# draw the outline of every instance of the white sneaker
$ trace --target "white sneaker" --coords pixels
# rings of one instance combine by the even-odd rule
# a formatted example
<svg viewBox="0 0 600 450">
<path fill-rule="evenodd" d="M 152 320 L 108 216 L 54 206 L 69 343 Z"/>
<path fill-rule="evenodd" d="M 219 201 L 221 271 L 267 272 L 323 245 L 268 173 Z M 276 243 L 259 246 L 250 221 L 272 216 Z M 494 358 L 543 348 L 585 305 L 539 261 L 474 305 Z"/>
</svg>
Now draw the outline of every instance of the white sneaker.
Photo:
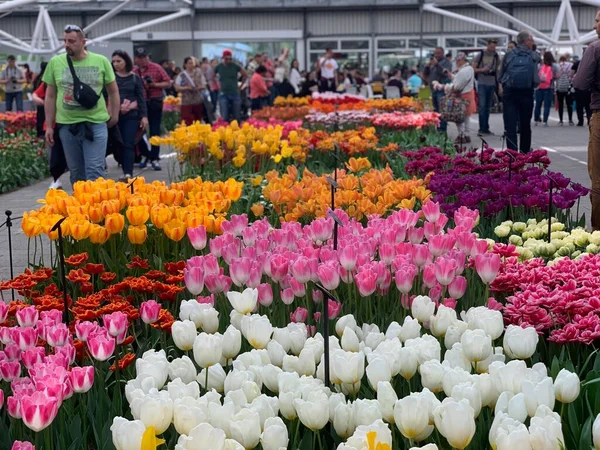
<svg viewBox="0 0 600 450">
<path fill-rule="evenodd" d="M 60 179 L 58 179 L 51 183 L 51 184 L 49 187 L 49 189 L 62 189 L 62 183 Z"/>
</svg>

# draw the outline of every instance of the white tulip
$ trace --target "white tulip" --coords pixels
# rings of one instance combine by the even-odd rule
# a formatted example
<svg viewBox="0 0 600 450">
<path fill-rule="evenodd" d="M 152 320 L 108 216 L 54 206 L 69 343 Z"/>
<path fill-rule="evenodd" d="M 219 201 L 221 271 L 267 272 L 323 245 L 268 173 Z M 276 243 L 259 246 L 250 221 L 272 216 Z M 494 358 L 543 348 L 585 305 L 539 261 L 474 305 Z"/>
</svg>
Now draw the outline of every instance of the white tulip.
<svg viewBox="0 0 600 450">
<path fill-rule="evenodd" d="M 395 391 L 391 385 L 389 381 L 379 381 L 377 387 L 377 400 L 379 403 L 382 414 L 383 419 L 387 422 L 393 424 L 395 420 L 394 417 L 394 407 L 398 399 L 397 395 Z"/>
<path fill-rule="evenodd" d="M 281 345 L 285 353 L 288 353 L 291 347 L 290 330 L 287 328 L 273 328 L 273 334 L 272 339 Z"/>
<path fill-rule="evenodd" d="M 399 325 L 396 321 L 392 321 L 389 325 L 386 331 L 386 339 L 390 339 L 399 338 L 401 331 L 402 328 L 400 324 Z"/>
<path fill-rule="evenodd" d="M 197 377 L 197 381 L 204 390 L 209 389 L 213 389 L 219 392 L 224 392 L 224 383 L 226 374 L 223 368 L 220 364 L 216 364 L 212 366 L 201 370 Z M 207 370 L 208 372 L 208 387 L 206 384 Z"/>
<path fill-rule="evenodd" d="M 379 419 L 382 419 L 382 413 L 377 400 L 358 399 L 354 401 L 353 406 L 353 413 L 354 423 L 356 427 L 363 425 L 369 425 Z"/>
<path fill-rule="evenodd" d="M 378 357 L 382 357 L 386 358 L 391 368 L 392 377 L 398 375 L 400 370 L 400 363 L 398 359 L 398 352 L 402 345 L 398 338 L 392 338 L 394 339 L 389 339 L 379 344 L 376 350 L 369 354 L 367 359 L 369 362 L 373 359 Z"/>
<path fill-rule="evenodd" d="M 430 318 L 435 312 L 435 303 L 427 296 L 423 296 L 419 295 L 414 298 L 411 307 L 411 312 L 412 316 L 420 322 L 423 323 L 429 322 Z"/>
<path fill-rule="evenodd" d="M 170 380 L 175 380 L 173 379 L 180 378 L 184 383 L 188 383 L 196 380 L 197 375 L 197 371 L 192 361 L 189 357 L 184 355 L 180 358 L 175 359 L 169 363 L 168 372 L 168 376 Z"/>
<path fill-rule="evenodd" d="M 392 447 L 392 434 L 389 426 L 379 419 L 368 425 L 364 425 L 357 427 L 352 436 L 347 440 L 346 445 L 352 449 L 364 449 L 367 441 L 367 434 L 374 432 L 376 437 L 376 445 L 379 445 Z"/>
<path fill-rule="evenodd" d="M 395 423 L 402 435 L 411 440 L 416 440 L 417 437 L 427 430 L 429 426 L 429 409 L 426 399 L 419 393 L 414 393 L 397 401 L 394 407 L 394 415 Z"/>
<path fill-rule="evenodd" d="M 522 423 L 527 419 L 527 408 L 525 402 L 525 397 L 523 393 L 513 394 L 506 390 L 505 392 L 501 393 L 496 403 L 495 410 L 495 414 L 499 414 L 501 412 L 508 414 L 512 418 Z"/>
<path fill-rule="evenodd" d="M 444 337 L 444 345 L 447 349 L 451 349 L 455 343 L 460 343 L 463 334 L 468 328 L 468 324 L 459 320 L 454 324 L 449 326 Z"/>
<path fill-rule="evenodd" d="M 254 381 L 255 378 L 253 373 L 249 371 L 233 369 L 226 375 L 224 383 L 224 390 L 226 393 L 230 391 L 241 389 L 242 385 L 244 381 Z"/>
<path fill-rule="evenodd" d="M 231 402 L 227 402 L 222 405 L 219 403 L 208 403 L 209 417 L 210 423 L 214 428 L 219 429 L 223 431 L 227 437 L 231 437 L 230 430 L 230 420 L 234 417 L 235 413 L 235 405 Z"/>
<path fill-rule="evenodd" d="M 444 367 L 445 372 L 442 381 L 443 390 L 446 396 L 449 397 L 451 396 L 452 388 L 457 384 L 464 382 L 470 382 L 472 379 L 472 375 L 468 372 L 459 367 L 452 368 Z"/>
<path fill-rule="evenodd" d="M 592 429 L 592 433 L 594 448 L 596 450 L 600 450 L 600 414 L 598 414 L 595 419 L 593 425 Z"/>
<path fill-rule="evenodd" d="M 385 337 L 384 333 L 376 332 L 370 332 L 364 336 L 364 343 L 366 348 L 369 348 L 373 350 L 377 348 L 379 344 L 380 344 L 385 341 Z"/>
<path fill-rule="evenodd" d="M 354 411 L 352 405 L 344 403 L 339 403 L 335 408 L 332 422 L 336 434 L 343 439 L 346 439 L 351 436 L 355 429 L 354 418 Z"/>
<path fill-rule="evenodd" d="M 246 352 L 238 355 L 236 359 L 233 363 L 233 368 L 239 370 L 248 370 L 252 366 L 259 366 L 263 365 L 261 354 L 254 350 L 249 351 L 251 352 Z"/>
<path fill-rule="evenodd" d="M 503 345 L 505 352 L 510 358 L 523 359 L 528 359 L 535 353 L 539 338 L 536 329 L 532 327 L 523 328 L 519 326 L 509 325 L 506 330 L 503 340 Z"/>
<path fill-rule="evenodd" d="M 154 379 L 154 386 L 158 389 L 163 387 L 168 377 L 169 369 L 169 364 L 167 360 L 165 351 L 163 350 L 157 351 L 149 350 L 143 353 L 142 358 L 136 359 L 136 373 L 138 377 L 148 375 Z"/>
<path fill-rule="evenodd" d="M 265 349 L 272 335 L 273 329 L 268 317 L 255 314 L 249 316 L 243 316 L 241 324 L 241 330 L 243 335 L 253 348 L 258 349 Z"/>
<path fill-rule="evenodd" d="M 302 424 L 313 431 L 317 431 L 323 428 L 328 423 L 329 419 L 328 396 L 322 392 L 318 391 L 308 393 L 306 400 L 301 398 L 294 400 L 293 404 L 295 409 Z"/>
<path fill-rule="evenodd" d="M 178 378 L 173 381 L 167 384 L 167 390 L 171 399 L 174 401 L 185 397 L 191 397 L 198 400 L 200 393 L 200 389 L 198 384 L 195 380 L 188 383 L 184 383 L 181 379 Z"/>
<path fill-rule="evenodd" d="M 470 361 L 475 363 L 477 362 L 486 360 L 492 353 L 492 341 L 490 336 L 486 334 L 484 330 L 479 329 L 475 330 L 466 330 L 461 337 L 461 342 L 463 353 Z"/>
<path fill-rule="evenodd" d="M 191 397 L 185 397 L 174 401 L 174 406 L 173 423 L 176 429 L 179 434 L 189 434 L 191 430 L 200 424 L 208 421 L 208 407 L 203 406 L 195 399 Z"/>
<path fill-rule="evenodd" d="M 359 340 L 356 334 L 352 328 L 346 326 L 341 337 L 340 344 L 343 350 L 350 352 L 359 352 Z"/>
<path fill-rule="evenodd" d="M 233 359 L 237 356 L 241 348 L 241 333 L 238 329 L 231 325 L 230 324 L 223 335 L 222 346 L 222 356 L 228 360 Z"/>
<path fill-rule="evenodd" d="M 344 394 L 340 393 L 332 393 L 329 397 L 329 407 L 330 421 L 333 422 L 334 415 L 335 409 L 339 404 L 346 404 L 346 399 Z"/>
<path fill-rule="evenodd" d="M 431 360 L 435 360 L 439 361 L 441 358 L 441 346 L 438 340 L 434 337 L 428 334 L 425 335 L 414 339 L 408 339 L 405 343 L 405 347 L 411 347 L 417 350 L 419 364 L 422 364 L 427 361 Z"/>
<path fill-rule="evenodd" d="M 233 309 L 239 313 L 245 315 L 251 313 L 256 307 L 258 299 L 258 290 L 255 288 L 247 288 L 242 292 L 231 291 L 227 292 L 227 297 Z"/>
<path fill-rule="evenodd" d="M 221 429 L 212 426 L 208 423 L 201 423 L 190 431 L 189 435 L 181 435 L 178 440 L 176 448 L 178 450 L 196 450 L 200 449 L 223 450 L 231 450 L 225 448 L 226 438 L 226 433 Z"/>
<path fill-rule="evenodd" d="M 452 349 L 446 351 L 444 358 L 444 364 L 449 366 L 450 368 L 459 367 L 468 372 L 470 372 L 472 367 L 471 363 L 464 353 L 462 347 L 463 346 L 459 343 L 453 345 Z"/>
<path fill-rule="evenodd" d="M 492 342 L 500 337 L 504 330 L 504 322 L 502 314 L 500 311 L 492 310 L 483 306 L 477 307 L 471 308 L 465 313 L 463 313 L 464 317 L 463 320 L 468 323 L 470 329 L 474 330 L 477 329 L 481 329 L 492 338 Z"/>
<path fill-rule="evenodd" d="M 457 317 L 456 312 L 454 309 L 447 307 L 443 305 L 440 305 L 436 314 L 431 316 L 429 320 L 430 324 L 429 324 L 431 332 L 434 336 L 438 337 L 442 337 L 445 335 L 448 328 L 449 327 L 457 322 Z"/>
<path fill-rule="evenodd" d="M 533 417 L 539 405 L 545 405 L 552 409 L 554 408 L 555 402 L 555 392 L 553 383 L 551 378 L 547 377 L 542 381 L 536 384 L 535 384 L 528 380 L 523 381 L 521 388 L 525 398 L 525 402 L 529 416 Z"/>
<path fill-rule="evenodd" d="M 222 336 L 218 334 L 208 334 L 202 331 L 195 339 L 193 347 L 193 353 L 196 363 L 202 368 L 210 367 L 220 362 L 222 355 Z"/>
<path fill-rule="evenodd" d="M 421 376 L 421 382 L 424 387 L 430 390 L 435 393 L 443 391 L 443 379 L 445 371 L 441 363 L 437 360 L 429 360 L 420 365 L 418 369 Z"/>
<path fill-rule="evenodd" d="M 264 386 L 272 392 L 276 394 L 280 393 L 279 392 L 278 379 L 279 374 L 283 372 L 280 368 L 272 364 L 261 367 L 261 376 Z"/>
<path fill-rule="evenodd" d="M 232 391 L 228 391 L 223 400 L 224 403 L 233 403 L 235 409 L 235 413 L 237 413 L 247 406 L 248 400 L 242 389 Z"/>
<path fill-rule="evenodd" d="M 187 351 L 192 349 L 197 333 L 195 323 L 189 320 L 184 320 L 182 321 L 175 321 L 172 326 L 172 330 L 171 332 L 173 340 L 175 344 L 180 350 Z"/>
<path fill-rule="evenodd" d="M 296 409 L 294 403 L 296 400 L 301 398 L 301 393 L 298 391 L 279 391 L 279 402 L 281 415 L 288 420 L 294 420 L 298 417 Z"/>
<path fill-rule="evenodd" d="M 475 369 L 477 373 L 484 373 L 489 371 L 489 367 L 492 362 L 498 361 L 504 363 L 505 361 L 505 356 L 503 352 L 503 347 L 495 347 L 488 357 L 485 360 L 477 362 L 475 365 Z"/>
<path fill-rule="evenodd" d="M 300 375 L 309 376 L 313 376 L 315 372 L 316 368 L 314 353 L 311 348 L 303 348 L 298 358 L 297 371 Z"/>
<path fill-rule="evenodd" d="M 259 386 L 253 381 L 243 381 L 240 389 L 243 391 L 248 401 L 251 402 L 262 394 Z"/>
<path fill-rule="evenodd" d="M 249 406 L 252 410 L 253 409 L 259 413 L 261 429 L 263 429 L 266 420 L 270 417 L 274 417 L 278 416 L 279 412 L 279 401 L 277 397 L 271 397 L 264 394 L 261 394 L 252 401 Z"/>
<path fill-rule="evenodd" d="M 263 432 L 260 439 L 261 445 L 263 450 L 279 450 L 282 448 L 287 448 L 289 443 L 288 432 L 287 428 L 281 418 L 277 417 L 270 417 L 265 422 Z"/>
<path fill-rule="evenodd" d="M 527 367 L 525 362 L 520 360 L 512 360 L 506 364 L 499 362 L 493 362 L 488 369 L 494 383 L 498 392 L 511 391 L 509 392 L 516 393 L 521 392 L 521 384 L 526 379 L 527 373 Z"/>
<path fill-rule="evenodd" d="M 560 416 L 556 417 L 552 415 L 548 415 L 543 417 L 538 417 L 536 412 L 536 416 L 531 419 L 529 428 L 530 438 L 533 450 L 560 450 L 565 448 L 565 442 L 560 419 Z"/>
<path fill-rule="evenodd" d="M 298 356 L 304 347 L 307 339 L 307 330 L 306 326 L 302 323 L 294 323 L 288 325 L 290 339 L 290 350 L 294 355 Z"/>
<path fill-rule="evenodd" d="M 172 421 L 174 405 L 167 391 L 159 391 L 155 389 L 151 389 L 149 393 L 142 398 L 138 398 L 134 399 L 131 405 L 131 410 L 133 418 L 142 421 L 146 427 L 154 426 L 157 434 L 161 434 L 166 431 Z"/>
<path fill-rule="evenodd" d="M 356 320 L 353 315 L 350 314 L 340 317 L 336 323 L 335 329 L 338 336 L 342 337 L 344 332 L 345 328 L 348 327 L 355 330 L 357 328 L 357 324 Z"/>
<path fill-rule="evenodd" d="M 570 403 L 576 400 L 580 392 L 580 380 L 576 373 L 573 373 L 563 368 L 558 374 L 554 382 L 556 399 L 563 403 Z"/>
<path fill-rule="evenodd" d="M 464 399 L 468 400 L 470 405 L 473 409 L 474 413 L 474 417 L 477 418 L 481 410 L 482 404 L 481 394 L 478 387 L 472 382 L 467 382 L 465 383 L 460 383 L 454 386 L 452 390 L 451 397 L 457 401 L 463 400 Z"/>
<path fill-rule="evenodd" d="M 146 427 L 140 420 L 136 420 L 130 421 L 122 417 L 115 417 L 111 426 L 110 429 L 112 433 L 112 441 L 117 450 L 138 450 L 141 448 L 142 440 Z"/>
<path fill-rule="evenodd" d="M 438 430 L 447 440 L 450 445 L 456 449 L 461 450 L 467 447 L 471 441 L 475 433 L 475 423 L 473 410 L 469 403 L 466 399 L 457 402 L 450 398 L 446 398 L 433 412 L 435 425 Z"/>
<path fill-rule="evenodd" d="M 259 413 L 249 408 L 244 408 L 230 419 L 229 424 L 231 435 L 231 437 L 241 444 L 245 448 L 250 449 L 256 447 L 260 440 L 261 430 Z"/>
<path fill-rule="evenodd" d="M 481 399 L 482 407 L 489 406 L 493 408 L 497 400 L 499 394 L 498 393 L 491 377 L 489 374 L 486 373 L 471 377 L 473 381 L 477 386 L 481 395 Z"/>
<path fill-rule="evenodd" d="M 368 381 L 371 387 L 377 392 L 377 386 L 379 382 L 384 381 L 388 382 L 391 380 L 392 376 L 391 368 L 388 362 L 384 357 L 380 356 L 370 361 L 366 369 L 366 373 Z"/>
<path fill-rule="evenodd" d="M 314 356 L 315 365 L 318 364 L 321 358 L 324 353 L 324 342 L 319 332 L 315 337 L 311 337 L 307 339 L 304 345 L 304 349 L 311 349 Z"/>
<path fill-rule="evenodd" d="M 224 445 L 223 450 L 245 450 L 245 448 L 237 441 L 233 439 L 226 439 Z"/>
<path fill-rule="evenodd" d="M 401 328 L 400 332 L 398 336 L 401 342 L 403 343 L 410 339 L 414 339 L 420 336 L 421 329 L 421 325 L 417 319 L 414 319 L 409 316 L 406 316 Z"/>
<path fill-rule="evenodd" d="M 335 380 L 341 383 L 352 384 L 361 382 L 365 372 L 365 357 L 363 352 L 354 353 L 341 350 L 338 350 L 330 354 L 330 364 L 332 381 Z"/>
<path fill-rule="evenodd" d="M 418 366 L 418 352 L 413 348 L 406 347 L 399 349 L 398 358 L 400 365 L 400 374 L 404 379 L 409 380 L 414 376 L 417 370 Z"/>
<path fill-rule="evenodd" d="M 520 422 L 502 413 L 495 417 L 489 433 L 489 442 L 492 448 L 499 450 L 522 449 L 527 450 L 531 450 L 530 437 L 527 428 Z"/>
<path fill-rule="evenodd" d="M 246 316 L 242 314 L 241 314 L 234 310 L 233 309 L 230 313 L 230 324 L 235 328 L 241 331 L 241 325 L 242 319 Z"/>
<path fill-rule="evenodd" d="M 418 447 L 412 447 L 408 450 L 439 450 L 436 444 L 431 444 L 431 443 L 429 444 L 424 445 L 426 446 Z"/>
</svg>

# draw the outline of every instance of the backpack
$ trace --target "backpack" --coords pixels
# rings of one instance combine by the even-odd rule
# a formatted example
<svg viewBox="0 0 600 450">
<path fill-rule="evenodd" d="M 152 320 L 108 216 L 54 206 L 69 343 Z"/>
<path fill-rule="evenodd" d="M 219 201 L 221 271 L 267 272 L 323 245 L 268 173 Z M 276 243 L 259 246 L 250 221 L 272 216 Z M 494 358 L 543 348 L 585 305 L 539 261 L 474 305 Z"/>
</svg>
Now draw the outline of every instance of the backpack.
<svg viewBox="0 0 600 450">
<path fill-rule="evenodd" d="M 542 63 L 538 71 L 540 82 L 538 87 L 541 89 L 549 89 L 552 84 L 553 76 L 552 67 Z"/>
<path fill-rule="evenodd" d="M 502 76 L 502 84 L 506 87 L 516 89 L 532 89 L 536 83 L 536 75 L 537 73 L 534 66 L 534 61 L 530 53 L 526 51 L 515 48 L 513 57 L 509 62 Z"/>
<path fill-rule="evenodd" d="M 567 65 L 565 71 L 565 66 L 562 66 L 559 70 L 559 75 L 556 86 L 557 91 L 563 93 L 569 92 L 571 85 L 571 80 L 569 74 L 572 67 Z"/>
</svg>

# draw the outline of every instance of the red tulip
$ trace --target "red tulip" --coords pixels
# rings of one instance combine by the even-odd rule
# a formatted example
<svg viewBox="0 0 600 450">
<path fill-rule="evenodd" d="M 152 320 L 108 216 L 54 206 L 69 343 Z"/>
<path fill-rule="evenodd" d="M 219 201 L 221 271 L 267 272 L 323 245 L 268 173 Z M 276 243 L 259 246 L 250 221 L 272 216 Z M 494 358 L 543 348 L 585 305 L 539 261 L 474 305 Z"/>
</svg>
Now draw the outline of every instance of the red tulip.
<svg viewBox="0 0 600 450">
<path fill-rule="evenodd" d="M 115 313 L 103 315 L 103 319 L 104 325 L 109 334 L 114 337 L 121 335 L 126 331 L 129 324 L 127 315 L 117 310 Z"/>
<path fill-rule="evenodd" d="M 54 397 L 50 397 L 41 392 L 37 391 L 30 396 L 24 396 L 20 399 L 22 418 L 26 426 L 35 432 L 38 432 L 44 429 L 51 424 L 57 414 L 59 406 L 59 401 Z"/>
<path fill-rule="evenodd" d="M 94 366 L 86 366 L 84 367 L 73 367 L 71 374 L 71 379 L 74 391 L 77 393 L 84 393 L 88 391 L 91 387 L 94 381 Z"/>
<path fill-rule="evenodd" d="M 161 304 L 153 300 L 148 300 L 148 301 L 141 303 L 139 310 L 140 316 L 143 322 L 147 324 L 151 324 L 157 322 L 159 318 L 159 316 L 161 309 Z"/>
</svg>

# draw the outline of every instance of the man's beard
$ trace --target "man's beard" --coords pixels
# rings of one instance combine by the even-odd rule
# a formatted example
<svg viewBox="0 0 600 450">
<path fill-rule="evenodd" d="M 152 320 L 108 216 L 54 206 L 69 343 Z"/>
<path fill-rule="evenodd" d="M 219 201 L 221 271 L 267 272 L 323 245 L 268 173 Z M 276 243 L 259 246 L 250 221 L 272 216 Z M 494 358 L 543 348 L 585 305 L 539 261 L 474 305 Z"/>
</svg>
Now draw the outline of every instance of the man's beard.
<svg viewBox="0 0 600 450">
<path fill-rule="evenodd" d="M 67 50 L 66 48 L 66 53 L 70 56 L 74 56 L 74 51 L 72 49 L 68 48 Z"/>
</svg>

